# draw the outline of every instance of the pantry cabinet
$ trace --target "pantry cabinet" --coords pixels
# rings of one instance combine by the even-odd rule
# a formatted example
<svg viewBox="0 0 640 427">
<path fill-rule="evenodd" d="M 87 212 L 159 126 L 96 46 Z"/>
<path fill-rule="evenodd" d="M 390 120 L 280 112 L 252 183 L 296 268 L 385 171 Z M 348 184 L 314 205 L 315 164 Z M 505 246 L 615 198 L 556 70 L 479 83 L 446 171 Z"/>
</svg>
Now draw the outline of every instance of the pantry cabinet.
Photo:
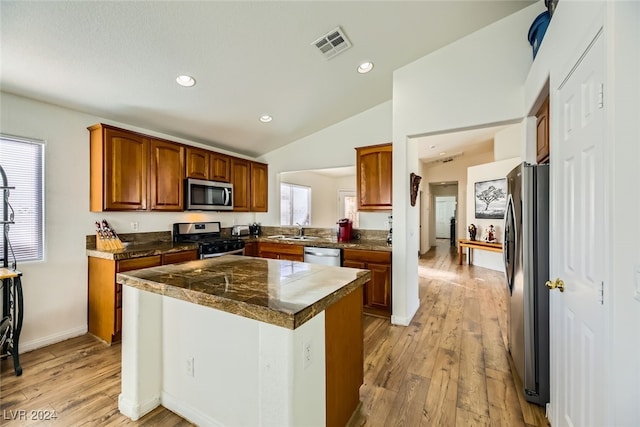
<svg viewBox="0 0 640 427">
<path fill-rule="evenodd" d="M 116 274 L 127 271 L 163 265 L 194 260 L 198 258 L 197 250 L 192 250 L 120 260 L 115 260 L 93 257 L 88 257 L 88 331 L 109 344 L 120 340 L 122 329 L 122 285 L 116 283 Z"/>
<path fill-rule="evenodd" d="M 360 250 L 352 249 L 343 249 L 343 266 L 352 268 L 367 269 L 371 271 L 371 280 L 364 286 L 363 303 L 363 309 L 365 313 L 386 317 L 390 317 L 391 313 L 391 253 L 383 251 Z"/>
<path fill-rule="evenodd" d="M 392 209 L 392 143 L 362 147 L 356 148 L 357 190 L 358 211 L 371 211 L 388 210 Z"/>
</svg>

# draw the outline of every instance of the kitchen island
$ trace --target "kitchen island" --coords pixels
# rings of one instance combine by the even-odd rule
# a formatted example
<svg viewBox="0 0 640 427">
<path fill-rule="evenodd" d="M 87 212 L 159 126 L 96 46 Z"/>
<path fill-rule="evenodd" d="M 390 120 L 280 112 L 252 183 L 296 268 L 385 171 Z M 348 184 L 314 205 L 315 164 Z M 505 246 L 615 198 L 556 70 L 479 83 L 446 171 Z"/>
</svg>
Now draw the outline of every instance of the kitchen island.
<svg viewBox="0 0 640 427">
<path fill-rule="evenodd" d="M 359 388 L 363 380 L 362 327 L 362 285 L 370 280 L 370 271 L 230 255 L 222 257 L 119 273 L 116 280 L 123 285 L 122 391 L 119 397 L 119 410 L 134 421 L 160 404 L 199 425 L 305 426 L 344 425 L 359 404 Z"/>
</svg>

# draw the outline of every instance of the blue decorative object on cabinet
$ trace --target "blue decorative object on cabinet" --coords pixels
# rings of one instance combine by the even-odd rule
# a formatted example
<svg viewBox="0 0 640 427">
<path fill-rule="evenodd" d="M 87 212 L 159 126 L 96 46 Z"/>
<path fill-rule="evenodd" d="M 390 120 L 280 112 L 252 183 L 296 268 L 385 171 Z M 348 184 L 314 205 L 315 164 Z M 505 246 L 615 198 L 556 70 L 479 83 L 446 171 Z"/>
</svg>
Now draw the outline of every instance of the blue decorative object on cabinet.
<svg viewBox="0 0 640 427">
<path fill-rule="evenodd" d="M 536 17 L 531 26 L 528 33 L 528 40 L 533 48 L 533 57 L 535 57 L 541 44 L 551 19 L 551 15 L 549 11 L 545 11 Z"/>
</svg>

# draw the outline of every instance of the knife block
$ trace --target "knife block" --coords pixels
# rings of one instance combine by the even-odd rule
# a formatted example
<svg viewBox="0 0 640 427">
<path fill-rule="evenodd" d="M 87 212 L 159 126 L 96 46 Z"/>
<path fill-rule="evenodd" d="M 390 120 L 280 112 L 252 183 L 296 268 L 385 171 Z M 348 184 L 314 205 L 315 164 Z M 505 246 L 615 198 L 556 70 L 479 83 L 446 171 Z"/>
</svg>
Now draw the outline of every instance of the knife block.
<svg viewBox="0 0 640 427">
<path fill-rule="evenodd" d="M 99 250 L 114 250 L 123 249 L 124 247 L 121 241 L 118 237 L 110 238 L 103 238 L 96 231 L 96 248 Z"/>
</svg>

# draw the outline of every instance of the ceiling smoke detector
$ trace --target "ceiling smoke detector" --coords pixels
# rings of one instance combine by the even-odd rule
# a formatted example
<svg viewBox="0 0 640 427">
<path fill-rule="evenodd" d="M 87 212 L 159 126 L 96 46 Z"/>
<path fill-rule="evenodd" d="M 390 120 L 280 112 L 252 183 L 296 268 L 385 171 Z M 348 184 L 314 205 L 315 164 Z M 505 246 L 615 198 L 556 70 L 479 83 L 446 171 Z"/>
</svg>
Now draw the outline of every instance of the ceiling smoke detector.
<svg viewBox="0 0 640 427">
<path fill-rule="evenodd" d="M 351 47 L 352 45 L 340 27 L 336 27 L 335 29 L 319 38 L 312 43 L 325 58 L 326 59 L 330 59 Z"/>
</svg>

